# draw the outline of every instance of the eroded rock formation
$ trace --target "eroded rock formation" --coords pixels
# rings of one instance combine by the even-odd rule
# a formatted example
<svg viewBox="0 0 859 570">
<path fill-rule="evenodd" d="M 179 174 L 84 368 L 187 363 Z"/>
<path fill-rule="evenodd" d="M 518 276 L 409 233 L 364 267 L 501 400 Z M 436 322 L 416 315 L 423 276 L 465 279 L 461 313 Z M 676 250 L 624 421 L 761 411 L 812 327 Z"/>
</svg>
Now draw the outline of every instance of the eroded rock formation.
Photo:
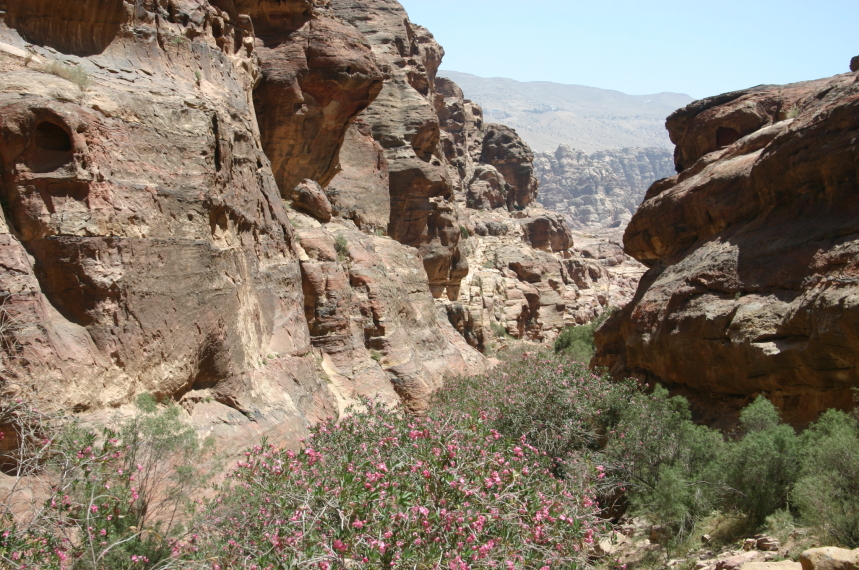
<svg viewBox="0 0 859 570">
<path fill-rule="evenodd" d="M 625 260 L 592 247 L 579 252 L 564 217 L 537 206 L 531 151 L 512 129 L 484 124 L 482 112 L 451 82 L 434 77 L 443 53 L 428 31 L 409 22 L 403 7 L 393 0 L 167 0 L 61 2 L 0 0 L 0 142 L 0 295 L 5 318 L 3 392 L 46 398 L 57 407 L 96 414 L 129 404 L 141 392 L 181 403 L 194 423 L 238 449 L 261 434 L 294 442 L 312 421 L 339 413 L 359 396 L 377 396 L 420 413 L 446 376 L 483 371 L 489 363 L 482 353 L 494 325 L 521 339 L 550 340 L 567 324 L 588 321 L 613 300 Z"/>
<path fill-rule="evenodd" d="M 593 229 L 604 227 L 615 227 L 624 228 L 640 204 L 648 187 L 656 180 L 672 176 L 675 172 L 670 150 L 661 148 L 629 148 L 614 150 L 597 151 L 589 155 L 562 144 L 554 153 L 538 153 L 535 157 L 535 171 L 540 183 L 540 201 L 547 207 L 567 215 L 573 227 Z"/>
<path fill-rule="evenodd" d="M 347 212 L 354 187 L 321 188 L 337 175 L 340 142 L 357 141 L 365 147 L 345 153 L 343 160 L 378 177 L 365 183 L 374 189 L 387 180 L 387 164 L 364 124 L 353 120 L 382 90 L 383 73 L 360 31 L 332 15 L 321 2 L 250 0 L 99 2 L 6 1 L 0 32 L 5 58 L 0 64 L 0 194 L 4 208 L 0 234 L 3 310 L 15 320 L 6 347 L 15 347 L 14 370 L 4 372 L 4 389 L 46 397 L 56 406 L 84 412 L 125 405 L 143 391 L 181 402 L 198 425 L 243 445 L 265 432 L 280 440 L 295 440 L 311 421 L 335 414 L 358 394 L 401 400 L 416 411 L 447 374 L 481 370 L 486 364 L 435 308 L 417 251 L 389 239 L 368 237 L 343 218 L 322 226 L 333 215 Z M 433 60 L 425 31 L 409 28 L 425 62 Z M 368 215 L 371 223 L 385 215 L 381 205 Z M 433 241 L 442 242 L 439 208 Z"/>
<path fill-rule="evenodd" d="M 827 407 L 851 407 L 851 389 L 859 385 L 856 351 L 859 346 L 859 192 L 859 80 L 855 72 L 821 80 L 782 86 L 763 86 L 697 101 L 671 115 L 667 122 L 679 175 L 654 183 L 624 235 L 625 251 L 649 267 L 631 303 L 598 331 L 596 364 L 610 366 L 617 375 L 630 374 L 698 394 L 699 412 L 719 414 L 717 406 L 738 407 L 758 393 L 766 393 L 794 423 L 806 423 Z"/>
</svg>

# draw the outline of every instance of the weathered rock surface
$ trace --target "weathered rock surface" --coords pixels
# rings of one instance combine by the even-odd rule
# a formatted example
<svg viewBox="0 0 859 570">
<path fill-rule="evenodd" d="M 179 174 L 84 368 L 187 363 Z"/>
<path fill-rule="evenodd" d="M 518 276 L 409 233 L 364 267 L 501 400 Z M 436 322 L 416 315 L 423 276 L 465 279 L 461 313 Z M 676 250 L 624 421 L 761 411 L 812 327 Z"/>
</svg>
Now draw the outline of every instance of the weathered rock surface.
<svg viewBox="0 0 859 570">
<path fill-rule="evenodd" d="M 353 27 L 328 17 L 314 17 L 307 2 L 295 0 L 277 3 L 245 0 L 245 4 L 257 35 L 257 52 L 262 68 L 262 77 L 253 94 L 263 149 L 271 161 L 276 180 L 285 194 L 304 178 L 312 179 L 324 186 L 336 175 L 338 152 L 351 120 L 377 97 L 382 87 L 382 76 L 372 52 L 366 45 L 360 32 Z M 239 11 L 232 10 L 231 18 L 239 19 Z"/>
<path fill-rule="evenodd" d="M 859 347 L 859 192 L 859 83 L 854 73 L 827 79 L 784 86 L 763 86 L 698 101 L 668 117 L 667 126 L 676 145 L 675 158 L 679 174 L 654 184 L 624 233 L 625 251 L 649 267 L 631 303 L 597 332 L 598 353 L 593 363 L 610 367 L 618 375 L 634 375 L 697 394 L 703 420 L 724 416 L 714 403 L 737 407 L 764 391 L 792 423 L 812 421 L 821 410 L 831 407 L 846 408 L 851 405 L 850 389 L 859 385 L 856 351 Z"/>
<path fill-rule="evenodd" d="M 0 60 L 0 194 L 4 206 L 0 229 L 0 279 L 5 311 L 15 319 L 14 340 L 20 347 L 17 370 L 4 373 L 3 390 L 35 393 L 61 408 L 92 412 L 125 404 L 144 391 L 181 403 L 197 424 L 241 447 L 265 433 L 280 441 L 295 441 L 312 421 L 335 414 L 357 395 L 380 395 L 419 411 L 445 375 L 480 370 L 487 362 L 460 337 L 434 303 L 426 273 L 415 250 L 390 239 L 366 236 L 340 214 L 373 227 L 387 216 L 380 204 L 362 218 L 351 209 L 360 192 L 348 183 L 370 173 L 365 188 L 379 193 L 390 171 L 368 124 L 353 121 L 381 89 L 382 74 L 360 31 L 326 11 L 322 3 L 298 0 L 88 2 L 85 11 L 78 3 L 6 0 L 0 35 L 6 54 L 34 52 L 35 58 L 16 56 Z M 431 66 L 433 47 L 426 33 L 403 22 L 422 60 Z M 341 141 L 353 141 L 339 186 L 322 191 L 317 183 L 335 179 Z M 435 213 L 432 245 L 446 227 L 458 242 L 460 232 L 441 205 Z M 53 62 L 52 73 L 43 72 L 37 61 Z M 425 149 L 412 135 L 409 147 Z M 288 213 L 285 198 L 297 209 Z"/>
<path fill-rule="evenodd" d="M 410 23 L 401 5 L 392 0 L 163 0 L 64 2 L 0 0 L 0 133 L 0 298 L 15 324 L 4 345 L 17 364 L 1 376 L 3 393 L 34 394 L 61 408 L 104 415 L 146 392 L 181 404 L 193 421 L 234 451 L 265 434 L 275 441 L 294 442 L 312 422 L 338 413 L 360 396 L 378 396 L 419 413 L 447 375 L 482 371 L 491 363 L 480 353 L 499 326 L 518 338 L 549 341 L 567 324 L 588 322 L 609 304 L 622 304 L 628 296 L 631 265 L 615 247 L 583 234 L 581 252 L 563 216 L 539 207 L 530 149 L 510 128 L 484 124 L 480 107 L 464 99 L 456 84 L 434 77 L 443 52 L 427 30 Z"/>
<path fill-rule="evenodd" d="M 571 232 L 559 214 L 536 208 L 528 208 L 512 216 L 502 209 L 490 212 L 469 211 L 466 226 L 470 234 L 464 245 L 471 269 L 464 281 L 456 309 L 449 309 L 455 326 L 468 332 L 467 339 L 480 339 L 480 347 L 502 329 L 511 337 L 541 342 L 551 342 L 565 327 L 589 322 L 609 306 L 623 306 L 630 298 L 644 267 L 622 254 L 617 247 L 610 252 L 620 255 L 620 261 L 616 261 L 613 255 L 599 255 L 599 244 L 609 242 L 606 237 L 596 238 Z M 534 227 L 549 221 L 556 224 L 558 248 L 552 248 L 551 236 L 545 238 L 540 249 L 534 247 Z M 582 240 L 583 252 L 576 240 Z M 467 311 L 468 317 L 462 315 L 463 310 Z"/>
<path fill-rule="evenodd" d="M 446 375 L 472 373 L 481 369 L 483 361 L 450 326 L 438 326 L 445 317 L 437 314 L 418 252 L 387 237 L 367 236 L 349 223 L 335 222 L 319 228 L 297 217 L 304 296 L 304 307 L 313 346 L 322 354 L 321 367 L 342 401 L 341 408 L 356 397 L 382 395 L 394 402 L 398 397 L 411 411 L 425 411 L 429 394 L 441 386 Z"/>
<path fill-rule="evenodd" d="M 480 162 L 494 166 L 503 176 L 509 187 L 507 194 L 507 207 L 520 209 L 529 206 L 537 197 L 538 182 L 534 174 L 534 156 L 527 144 L 519 137 L 513 129 L 503 125 L 490 124 L 486 126 Z"/>
<path fill-rule="evenodd" d="M 330 222 L 333 212 L 332 206 L 325 192 L 317 182 L 309 179 L 304 179 L 292 192 L 292 199 L 291 206 L 312 216 L 322 222 Z"/>
<path fill-rule="evenodd" d="M 390 185 L 388 165 L 384 150 L 373 137 L 371 126 L 359 119 L 348 128 L 339 157 L 341 170 L 328 185 L 325 191 L 337 216 L 353 220 L 356 225 L 363 230 L 372 233 L 376 231 L 386 232 L 390 221 Z"/>
<path fill-rule="evenodd" d="M 453 207 L 451 182 L 439 144 L 440 134 L 439 120 L 434 107 L 435 74 L 444 52 L 427 30 L 410 22 L 403 7 L 394 0 L 331 0 L 331 8 L 337 17 L 353 25 L 362 32 L 387 78 L 378 97 L 360 117 L 370 126 L 374 138 L 384 150 L 389 175 L 390 215 L 387 233 L 399 242 L 419 248 L 434 296 L 454 298 L 458 295 L 460 282 L 469 269 L 459 246 L 460 235 L 457 209 Z"/>
<path fill-rule="evenodd" d="M 562 144 L 554 153 L 539 153 L 535 155 L 535 172 L 540 184 L 540 200 L 546 207 L 567 215 L 572 226 L 578 228 L 620 227 L 624 228 L 642 201 L 648 187 L 656 180 L 671 176 L 675 173 L 671 152 L 662 148 L 632 148 L 598 151 L 589 155 Z"/>
<path fill-rule="evenodd" d="M 859 549 L 851 550 L 833 547 L 812 548 L 801 553 L 799 559 L 802 570 L 859 570 Z"/>
</svg>

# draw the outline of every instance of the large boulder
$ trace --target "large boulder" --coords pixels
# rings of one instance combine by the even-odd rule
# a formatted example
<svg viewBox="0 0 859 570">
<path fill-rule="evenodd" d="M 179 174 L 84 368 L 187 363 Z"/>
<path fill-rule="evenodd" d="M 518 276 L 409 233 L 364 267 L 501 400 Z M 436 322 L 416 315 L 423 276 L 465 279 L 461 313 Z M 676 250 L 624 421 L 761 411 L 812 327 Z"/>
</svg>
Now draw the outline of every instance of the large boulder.
<svg viewBox="0 0 859 570">
<path fill-rule="evenodd" d="M 800 554 L 799 561 L 803 570 L 859 570 L 859 549 L 851 550 L 833 547 L 824 547 L 820 548 L 813 548 L 805 551 Z"/>
<path fill-rule="evenodd" d="M 514 130 L 504 125 L 491 124 L 486 126 L 480 162 L 492 165 L 501 173 L 511 188 L 507 196 L 507 203 L 510 208 L 523 209 L 532 203 L 536 198 L 538 187 L 538 182 L 534 174 L 534 156 L 529 146 L 518 135 Z"/>
</svg>

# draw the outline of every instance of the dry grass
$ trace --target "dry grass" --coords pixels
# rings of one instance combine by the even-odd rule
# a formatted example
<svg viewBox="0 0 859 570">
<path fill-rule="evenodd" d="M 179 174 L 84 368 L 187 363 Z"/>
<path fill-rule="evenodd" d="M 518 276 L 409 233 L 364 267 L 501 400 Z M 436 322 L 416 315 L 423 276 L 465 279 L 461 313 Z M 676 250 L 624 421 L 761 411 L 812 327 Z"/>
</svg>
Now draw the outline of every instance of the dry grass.
<svg viewBox="0 0 859 570">
<path fill-rule="evenodd" d="M 91 83 L 89 76 L 85 70 L 79 66 L 68 66 L 58 61 L 54 60 L 47 64 L 43 69 L 43 71 L 64 79 L 73 83 L 77 86 L 82 93 L 87 91 Z"/>
</svg>

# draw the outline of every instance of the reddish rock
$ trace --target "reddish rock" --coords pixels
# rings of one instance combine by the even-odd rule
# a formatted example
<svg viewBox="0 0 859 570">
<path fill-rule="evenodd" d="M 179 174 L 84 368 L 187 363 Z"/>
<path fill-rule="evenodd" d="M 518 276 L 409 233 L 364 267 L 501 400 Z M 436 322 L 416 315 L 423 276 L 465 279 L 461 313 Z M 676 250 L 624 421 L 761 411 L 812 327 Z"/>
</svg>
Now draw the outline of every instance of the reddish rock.
<svg viewBox="0 0 859 570">
<path fill-rule="evenodd" d="M 495 167 L 488 165 L 479 165 L 474 169 L 474 173 L 467 187 L 466 204 L 468 208 L 479 209 L 495 209 L 506 205 L 507 195 L 509 191 L 509 186 L 504 178 Z"/>
<path fill-rule="evenodd" d="M 6 387 L 64 409 L 93 412 L 123 406 L 145 391 L 182 404 L 192 421 L 233 450 L 268 434 L 276 442 L 296 442 L 316 420 L 337 414 L 355 395 L 380 395 L 419 411 L 446 375 L 481 370 L 487 363 L 438 313 L 417 251 L 385 238 L 369 238 L 344 221 L 325 224 L 298 213 L 304 209 L 324 222 L 332 213 L 328 198 L 313 181 L 292 189 L 303 179 L 326 181 L 337 171 L 339 145 L 347 131 L 366 143 L 367 129 L 349 130 L 353 116 L 370 103 L 383 77 L 360 33 L 310 0 L 263 0 L 140 2 L 86 2 L 86 11 L 67 3 L 5 1 L 8 17 L 0 21 L 0 42 L 21 50 L 29 40 L 38 58 L 85 71 L 88 82 L 79 83 L 6 57 L 0 66 L 0 196 L 5 207 L 0 222 L 0 280 L 7 313 L 15 319 L 14 341 L 21 349 Z M 417 54 L 431 67 L 439 59 L 425 31 L 410 28 Z M 449 239 L 441 230 L 455 226 L 455 215 L 434 222 L 432 239 L 419 239 L 420 246 Z M 377 146 L 369 145 L 373 173 L 387 169 Z M 316 227 L 296 240 L 293 225 Z M 292 199 L 297 210 L 288 217 L 283 197 Z M 333 194 L 337 207 L 347 202 L 345 194 Z M 442 203 L 432 215 L 448 215 Z M 343 162 L 362 162 L 350 154 Z"/>
<path fill-rule="evenodd" d="M 399 242 L 419 249 L 434 297 L 455 299 L 459 293 L 459 284 L 468 271 L 465 255 L 459 249 L 460 232 L 458 211 L 452 203 L 453 193 L 450 176 L 439 145 L 441 133 L 434 103 L 435 75 L 444 52 L 427 30 L 410 22 L 402 6 L 391 0 L 332 0 L 330 6 L 335 15 L 360 30 L 371 47 L 380 65 L 388 75 L 381 92 L 374 102 L 360 117 L 372 128 L 373 136 L 385 151 L 389 171 L 390 217 L 387 233 Z"/>
<path fill-rule="evenodd" d="M 340 171 L 325 189 L 336 215 L 353 220 L 358 227 L 371 233 L 375 231 L 387 231 L 390 220 L 390 204 L 388 163 L 384 151 L 372 135 L 371 127 L 359 118 L 349 128 L 339 154 L 340 162 Z"/>
<path fill-rule="evenodd" d="M 256 13 L 271 18 L 266 3 L 251 13 L 256 26 L 259 45 L 257 49 L 262 68 L 262 79 L 254 91 L 254 103 L 264 151 L 271 161 L 274 174 L 284 196 L 305 177 L 326 186 L 336 174 L 339 150 L 351 120 L 374 100 L 382 88 L 382 75 L 377 67 L 375 58 L 357 30 L 332 18 L 321 16 L 296 21 L 298 28 L 294 30 L 273 25 L 267 19 L 256 17 Z"/>
<path fill-rule="evenodd" d="M 533 247 L 537 249 L 556 252 L 568 250 L 573 247 L 573 240 L 570 229 L 562 215 L 552 212 L 546 212 L 541 215 L 516 220 L 523 226 L 524 233 L 523 238 Z"/>
<path fill-rule="evenodd" d="M 695 396 L 702 419 L 722 420 L 724 406 L 737 408 L 762 391 L 782 409 L 786 418 L 799 425 L 813 420 L 822 409 L 851 407 L 850 389 L 859 383 L 855 355 L 859 342 L 859 306 L 856 302 L 859 280 L 859 201 L 857 195 L 859 152 L 854 141 L 859 134 L 859 87 L 853 74 L 779 87 L 761 87 L 698 101 L 670 116 L 667 124 L 676 149 L 678 175 L 654 184 L 624 233 L 625 251 L 649 267 L 632 302 L 597 332 L 598 353 L 593 363 L 611 367 L 616 376 L 635 375 Z M 723 129 L 734 129 L 737 139 L 728 143 Z"/>
<path fill-rule="evenodd" d="M 402 400 L 411 411 L 425 412 L 430 394 L 442 384 L 445 377 L 456 374 L 476 373 L 486 367 L 483 357 L 472 350 L 444 318 L 438 315 L 416 251 L 389 238 L 369 236 L 347 226 L 336 227 L 333 223 L 323 229 L 297 231 L 303 249 L 302 270 L 305 312 L 313 345 L 323 356 L 323 369 L 335 387 L 342 407 L 359 396 L 381 396 L 390 401 Z M 345 251 L 338 251 L 337 238 L 347 244 Z"/>
<path fill-rule="evenodd" d="M 292 207 L 305 212 L 322 222 L 326 223 L 331 220 L 333 211 L 330 203 L 325 193 L 318 183 L 312 180 L 304 180 L 295 187 L 291 194 L 292 202 Z"/>
</svg>

